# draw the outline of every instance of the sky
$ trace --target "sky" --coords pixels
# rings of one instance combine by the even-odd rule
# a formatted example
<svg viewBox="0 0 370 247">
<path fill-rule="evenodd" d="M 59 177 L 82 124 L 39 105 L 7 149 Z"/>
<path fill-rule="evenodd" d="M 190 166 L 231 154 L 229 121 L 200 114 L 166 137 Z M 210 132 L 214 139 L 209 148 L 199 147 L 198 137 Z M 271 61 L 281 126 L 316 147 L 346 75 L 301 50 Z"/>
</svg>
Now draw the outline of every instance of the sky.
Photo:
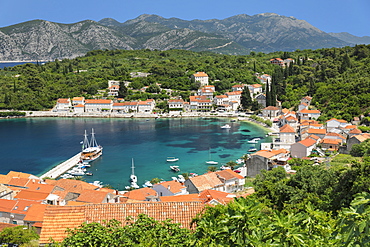
<svg viewBox="0 0 370 247">
<path fill-rule="evenodd" d="M 124 22 L 137 17 L 142 14 L 155 14 L 167 18 L 175 17 L 185 20 L 189 20 L 198 19 L 202 20 L 211 19 L 224 19 L 235 15 L 242 14 L 252 15 L 264 13 L 274 13 L 285 16 L 292 16 L 298 19 L 307 21 L 307 22 L 325 32 L 346 32 L 358 36 L 370 36 L 370 0 L 265 0 L 149 0 L 0 0 L 0 27 L 4 27 L 36 19 L 40 19 L 54 22 L 67 24 L 87 20 L 91 20 L 98 21 L 104 18 L 112 18 L 120 22 Z"/>
</svg>

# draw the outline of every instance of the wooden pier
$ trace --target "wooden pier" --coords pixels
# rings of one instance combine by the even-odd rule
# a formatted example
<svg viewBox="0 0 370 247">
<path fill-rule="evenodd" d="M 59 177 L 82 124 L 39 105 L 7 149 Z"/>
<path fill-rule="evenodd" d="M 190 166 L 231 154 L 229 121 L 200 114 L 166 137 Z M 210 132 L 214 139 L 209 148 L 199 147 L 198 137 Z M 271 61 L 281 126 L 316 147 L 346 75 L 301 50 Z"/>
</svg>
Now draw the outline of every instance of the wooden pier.
<svg viewBox="0 0 370 247">
<path fill-rule="evenodd" d="M 41 178 L 51 178 L 55 179 L 66 172 L 74 166 L 80 161 L 81 153 L 79 153 L 77 154 L 64 162 L 63 162 L 55 167 L 44 174 L 39 177 Z"/>
</svg>

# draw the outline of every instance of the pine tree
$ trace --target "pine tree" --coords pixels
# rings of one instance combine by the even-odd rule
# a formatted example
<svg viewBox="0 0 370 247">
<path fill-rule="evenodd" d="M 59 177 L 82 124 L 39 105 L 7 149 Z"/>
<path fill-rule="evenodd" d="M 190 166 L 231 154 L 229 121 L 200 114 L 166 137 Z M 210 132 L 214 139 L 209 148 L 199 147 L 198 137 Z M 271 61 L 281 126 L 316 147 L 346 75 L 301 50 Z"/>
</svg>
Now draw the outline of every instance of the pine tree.
<svg viewBox="0 0 370 247">
<path fill-rule="evenodd" d="M 270 106 L 271 103 L 270 98 L 270 88 L 269 83 L 267 80 L 266 87 L 266 91 L 265 89 L 266 93 L 266 106 Z"/>
<path fill-rule="evenodd" d="M 249 91 L 248 87 L 244 87 L 244 88 L 241 95 L 241 104 L 244 110 L 245 109 L 250 109 L 252 107 L 253 103 L 252 99 L 250 95 L 250 89 Z"/>
</svg>

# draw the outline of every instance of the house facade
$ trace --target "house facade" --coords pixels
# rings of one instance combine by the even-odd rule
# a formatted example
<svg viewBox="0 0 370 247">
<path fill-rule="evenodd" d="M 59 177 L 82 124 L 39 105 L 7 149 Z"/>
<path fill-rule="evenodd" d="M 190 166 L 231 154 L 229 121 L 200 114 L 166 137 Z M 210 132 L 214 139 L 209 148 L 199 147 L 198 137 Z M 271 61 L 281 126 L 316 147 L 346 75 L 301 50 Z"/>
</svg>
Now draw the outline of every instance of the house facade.
<svg viewBox="0 0 370 247">
<path fill-rule="evenodd" d="M 196 73 L 191 76 L 193 81 L 197 82 L 201 82 L 200 83 L 201 86 L 205 86 L 208 85 L 209 81 L 208 83 L 208 78 L 209 78 L 207 74 L 204 72 L 198 72 Z"/>
</svg>

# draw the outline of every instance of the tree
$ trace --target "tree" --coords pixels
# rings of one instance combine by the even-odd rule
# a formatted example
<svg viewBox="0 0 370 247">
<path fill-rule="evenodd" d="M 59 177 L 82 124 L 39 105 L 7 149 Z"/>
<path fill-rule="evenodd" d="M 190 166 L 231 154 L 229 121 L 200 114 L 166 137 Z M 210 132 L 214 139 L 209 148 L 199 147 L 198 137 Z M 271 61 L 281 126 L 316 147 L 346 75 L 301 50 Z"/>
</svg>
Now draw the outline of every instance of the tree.
<svg viewBox="0 0 370 247">
<path fill-rule="evenodd" d="M 207 171 L 212 172 L 213 172 L 217 171 L 217 167 L 215 166 L 208 166 Z"/>
<path fill-rule="evenodd" d="M 128 90 L 126 86 L 125 86 L 123 82 L 121 83 L 120 84 L 118 93 L 118 97 L 125 98 L 128 94 Z"/>
<path fill-rule="evenodd" d="M 234 170 L 235 167 L 239 165 L 234 161 L 230 161 L 226 163 L 226 166 L 231 168 L 231 170 Z"/>
<path fill-rule="evenodd" d="M 249 91 L 248 87 L 244 87 L 244 88 L 241 95 L 241 104 L 244 110 L 245 109 L 250 109 L 252 107 L 253 103 L 252 99 L 250 95 L 250 89 Z"/>
<path fill-rule="evenodd" d="M 353 145 L 351 150 L 350 153 L 352 156 L 359 157 L 370 156 L 370 139 L 368 139 L 359 144 L 355 144 Z"/>
<path fill-rule="evenodd" d="M 83 224 L 78 228 L 68 230 L 68 235 L 61 244 L 63 246 L 112 246 L 189 246 L 192 244 L 193 240 L 190 230 L 184 228 L 180 228 L 178 224 L 172 223 L 170 219 L 163 221 L 158 221 L 141 213 L 135 221 L 133 218 L 127 218 L 127 225 L 121 227 L 121 223 L 115 220 L 111 220 L 102 224 L 96 223 Z"/>
<path fill-rule="evenodd" d="M 34 228 L 28 228 L 24 226 L 18 226 L 14 227 L 10 227 L 3 229 L 0 233 L 0 243 L 5 243 L 21 245 L 29 243 L 34 240 L 38 240 L 39 236 Z"/>
</svg>

